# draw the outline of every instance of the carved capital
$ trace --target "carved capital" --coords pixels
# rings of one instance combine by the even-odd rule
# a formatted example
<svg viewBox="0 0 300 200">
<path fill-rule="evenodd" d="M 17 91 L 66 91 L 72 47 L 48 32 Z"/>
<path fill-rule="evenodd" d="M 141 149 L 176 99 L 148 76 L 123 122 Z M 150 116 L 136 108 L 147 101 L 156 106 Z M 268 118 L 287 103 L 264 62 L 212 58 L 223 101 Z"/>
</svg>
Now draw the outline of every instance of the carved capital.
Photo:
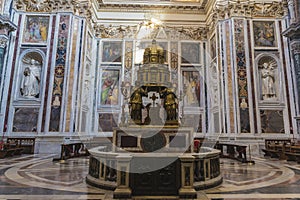
<svg viewBox="0 0 300 200">
<path fill-rule="evenodd" d="M 298 41 L 292 41 L 291 44 L 291 50 L 292 50 L 294 54 L 300 54 L 300 40 L 296 40 Z"/>
<path fill-rule="evenodd" d="M 8 38 L 6 36 L 2 35 L 0 35 L 0 48 L 5 48 L 7 44 L 8 40 Z"/>
<path fill-rule="evenodd" d="M 9 32 L 16 30 L 16 28 L 17 28 L 15 24 L 14 24 L 7 18 L 0 15 L 0 34 L 2 34 L 8 36 Z"/>
</svg>

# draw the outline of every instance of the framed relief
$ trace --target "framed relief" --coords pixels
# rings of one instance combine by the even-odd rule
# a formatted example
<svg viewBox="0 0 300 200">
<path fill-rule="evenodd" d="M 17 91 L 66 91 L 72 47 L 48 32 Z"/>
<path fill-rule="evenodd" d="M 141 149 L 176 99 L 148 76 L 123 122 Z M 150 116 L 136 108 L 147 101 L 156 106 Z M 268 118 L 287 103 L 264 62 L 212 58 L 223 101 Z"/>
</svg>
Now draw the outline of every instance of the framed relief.
<svg viewBox="0 0 300 200">
<path fill-rule="evenodd" d="M 103 106 L 111 106 L 118 105 L 119 101 L 119 79 L 120 71 L 117 69 L 109 69 L 111 70 L 106 69 L 104 70 L 102 70 L 101 81 L 101 85 L 100 90 L 101 88 L 100 97 L 100 104 Z"/>
<path fill-rule="evenodd" d="M 23 42 L 26 43 L 47 43 L 49 24 L 49 17 L 41 16 L 27 16 L 25 20 L 25 24 L 23 34 Z"/>
<path fill-rule="evenodd" d="M 182 63 L 187 64 L 200 64 L 200 44 L 198 43 L 181 43 L 181 51 Z"/>
<path fill-rule="evenodd" d="M 93 44 L 92 46 L 93 42 L 93 39 L 90 33 L 88 32 L 86 41 L 87 49 L 87 55 L 90 56 L 91 56 L 91 52 L 93 51 Z"/>
<path fill-rule="evenodd" d="M 255 47 L 275 47 L 277 46 L 275 36 L 276 35 L 275 28 L 275 22 L 263 21 L 254 21 L 253 23 L 254 41 Z"/>
<path fill-rule="evenodd" d="M 210 40 L 210 51 L 211 59 L 214 59 L 216 56 L 216 39 L 215 34 Z"/>
<path fill-rule="evenodd" d="M 105 41 L 103 42 L 102 55 L 102 62 L 121 62 L 122 50 L 122 41 Z"/>
<path fill-rule="evenodd" d="M 201 102 L 200 95 L 201 97 L 201 80 L 199 71 L 188 71 L 182 70 L 182 83 L 184 94 L 184 105 L 187 106 L 195 107 L 199 107 Z"/>
</svg>

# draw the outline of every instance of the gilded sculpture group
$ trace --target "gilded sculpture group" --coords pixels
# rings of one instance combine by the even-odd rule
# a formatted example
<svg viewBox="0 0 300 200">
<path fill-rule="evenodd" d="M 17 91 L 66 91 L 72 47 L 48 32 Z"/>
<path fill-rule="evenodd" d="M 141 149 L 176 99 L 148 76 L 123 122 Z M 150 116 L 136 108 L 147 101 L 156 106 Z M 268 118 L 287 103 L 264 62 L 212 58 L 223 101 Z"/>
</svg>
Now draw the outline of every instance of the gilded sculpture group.
<svg viewBox="0 0 300 200">
<path fill-rule="evenodd" d="M 160 96 L 163 100 L 163 106 L 166 112 L 166 121 L 174 121 L 178 119 L 177 116 L 178 101 L 173 89 L 169 88 L 166 88 L 158 92 Z M 130 115 L 132 120 L 136 123 L 141 124 L 142 122 L 142 111 L 145 107 L 143 104 L 142 96 L 148 96 L 148 92 L 146 87 L 146 90 L 141 87 L 135 90 L 132 94 L 130 98 Z M 149 109 L 147 109 L 147 112 L 149 112 Z M 149 113 L 146 114 L 149 116 Z"/>
</svg>

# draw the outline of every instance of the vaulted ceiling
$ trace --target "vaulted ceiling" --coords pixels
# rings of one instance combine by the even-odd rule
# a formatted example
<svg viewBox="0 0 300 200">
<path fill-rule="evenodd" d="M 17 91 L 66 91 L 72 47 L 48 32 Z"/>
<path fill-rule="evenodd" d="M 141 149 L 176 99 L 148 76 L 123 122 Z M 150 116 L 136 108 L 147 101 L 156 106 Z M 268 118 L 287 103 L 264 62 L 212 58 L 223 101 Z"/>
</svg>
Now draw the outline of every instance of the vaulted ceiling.
<svg viewBox="0 0 300 200">
<path fill-rule="evenodd" d="M 148 18 L 157 18 L 162 21 L 169 24 L 179 24 L 184 25 L 193 24 L 197 24 L 199 25 L 204 23 L 208 9 L 216 0 L 94 0 L 94 8 L 97 14 L 97 21 L 104 24 L 116 23 L 125 25 L 126 24 L 137 23 Z"/>
</svg>

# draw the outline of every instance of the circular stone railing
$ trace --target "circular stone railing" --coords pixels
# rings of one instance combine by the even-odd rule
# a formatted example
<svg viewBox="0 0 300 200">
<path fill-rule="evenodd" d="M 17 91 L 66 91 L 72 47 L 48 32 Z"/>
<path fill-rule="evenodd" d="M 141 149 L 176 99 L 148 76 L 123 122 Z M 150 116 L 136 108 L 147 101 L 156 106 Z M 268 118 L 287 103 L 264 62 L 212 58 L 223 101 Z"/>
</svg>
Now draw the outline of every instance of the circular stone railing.
<svg viewBox="0 0 300 200">
<path fill-rule="evenodd" d="M 191 194 L 191 190 L 195 198 L 196 193 L 195 190 L 206 189 L 219 185 L 222 181 L 222 177 L 220 171 L 220 151 L 218 150 L 207 147 L 202 147 L 199 153 L 166 153 L 168 154 L 160 153 L 146 153 L 148 154 L 140 153 L 118 153 L 107 151 L 107 147 L 97 147 L 89 150 L 90 155 L 89 172 L 86 178 L 87 183 L 96 187 L 114 191 L 114 198 L 128 198 L 135 194 L 135 190 L 133 182 L 134 176 L 130 169 L 131 163 L 134 159 L 149 158 L 153 159 L 166 157 L 175 159 L 177 163 L 176 166 L 179 166 L 177 171 L 170 172 L 171 175 L 177 177 L 178 183 L 172 183 L 178 186 L 179 190 L 174 193 L 182 197 L 192 197 L 186 194 L 181 195 L 182 191 L 189 190 L 185 193 Z"/>
</svg>

